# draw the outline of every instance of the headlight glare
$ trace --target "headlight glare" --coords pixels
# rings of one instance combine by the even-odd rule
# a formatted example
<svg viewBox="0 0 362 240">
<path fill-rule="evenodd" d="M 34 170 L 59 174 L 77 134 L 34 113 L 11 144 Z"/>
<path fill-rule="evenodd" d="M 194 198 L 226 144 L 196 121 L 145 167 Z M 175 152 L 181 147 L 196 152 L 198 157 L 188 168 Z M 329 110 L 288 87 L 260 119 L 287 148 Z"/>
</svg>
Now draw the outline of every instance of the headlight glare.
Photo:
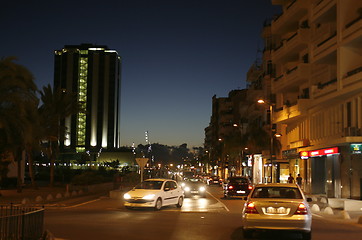
<svg viewBox="0 0 362 240">
<path fill-rule="evenodd" d="M 145 195 L 145 196 L 141 198 L 143 199 L 150 200 L 154 199 L 155 195 L 156 194 L 150 194 L 149 195 Z"/>
<path fill-rule="evenodd" d="M 190 187 L 186 187 L 185 186 L 184 191 L 189 192 L 190 191 Z"/>
<path fill-rule="evenodd" d="M 199 190 L 200 191 L 202 192 L 206 190 L 205 187 L 200 187 Z"/>
<path fill-rule="evenodd" d="M 130 194 L 126 193 L 125 193 L 123 197 L 125 198 L 123 199 L 131 199 L 131 198 Z"/>
</svg>

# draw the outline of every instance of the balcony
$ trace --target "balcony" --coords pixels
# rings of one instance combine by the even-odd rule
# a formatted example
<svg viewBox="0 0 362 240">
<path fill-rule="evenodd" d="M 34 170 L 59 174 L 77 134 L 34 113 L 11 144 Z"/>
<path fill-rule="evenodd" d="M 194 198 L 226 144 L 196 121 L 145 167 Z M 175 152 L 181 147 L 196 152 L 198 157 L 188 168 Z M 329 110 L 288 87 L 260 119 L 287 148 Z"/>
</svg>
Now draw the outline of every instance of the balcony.
<svg viewBox="0 0 362 240">
<path fill-rule="evenodd" d="M 318 2 L 314 5 L 314 6 L 312 10 L 312 20 L 315 21 L 315 20 L 320 18 L 328 12 L 332 7 L 336 5 L 336 0 L 322 0 Z"/>
<path fill-rule="evenodd" d="M 342 37 L 343 41 L 345 41 L 349 42 L 354 40 L 358 38 L 362 38 L 362 15 L 358 15 L 360 16 L 357 16 L 352 20 L 347 23 L 346 23 L 345 27 L 342 32 Z"/>
<path fill-rule="evenodd" d="M 312 90 L 312 94 L 315 100 L 316 99 L 321 98 L 327 95 L 337 91 L 337 79 L 333 79 L 327 82 L 318 84 L 318 86 L 315 86 Z"/>
<path fill-rule="evenodd" d="M 303 16 L 307 14 L 308 8 L 308 1 L 302 0 L 294 0 L 288 5 L 284 8 L 284 11 L 282 15 L 281 15 L 273 21 L 271 28 L 273 33 L 277 33 L 282 34 L 282 33 L 295 30 L 298 26 L 299 21 Z"/>
<path fill-rule="evenodd" d="M 358 136 L 362 136 L 362 130 L 361 128 L 351 127 L 347 127 L 345 128 L 344 129 L 344 137 L 351 137 Z"/>
<path fill-rule="evenodd" d="M 272 56 L 273 62 L 286 61 L 293 59 L 298 58 L 299 54 L 299 52 L 307 47 L 310 40 L 309 41 L 310 35 L 310 29 L 304 28 L 299 28 L 296 32 L 286 39 L 281 42 L 279 46 L 275 48 L 272 52 Z"/>
<path fill-rule="evenodd" d="M 325 35 L 320 38 L 316 42 L 314 49 L 313 57 L 316 59 L 319 59 L 324 57 L 328 55 L 334 51 L 336 51 L 337 43 L 337 38 L 335 30 L 333 33 L 329 33 L 328 35 Z"/>
<path fill-rule="evenodd" d="M 362 66 L 361 66 L 347 72 L 345 76 L 344 75 L 342 83 L 344 88 L 348 86 L 362 81 Z"/>
<path fill-rule="evenodd" d="M 305 81 L 310 78 L 310 64 L 304 63 L 300 63 L 294 67 L 290 69 L 289 69 L 284 73 L 278 77 L 274 79 L 273 84 L 273 90 L 276 92 L 281 92 L 289 89 L 298 86 Z"/>
<path fill-rule="evenodd" d="M 273 115 L 273 121 L 277 123 L 282 123 L 286 124 L 292 122 L 290 121 L 295 121 L 305 114 L 307 113 L 307 111 L 311 104 L 312 99 L 298 99 L 296 104 L 288 107 L 289 106 L 283 106 L 282 110 L 274 112 Z"/>
</svg>

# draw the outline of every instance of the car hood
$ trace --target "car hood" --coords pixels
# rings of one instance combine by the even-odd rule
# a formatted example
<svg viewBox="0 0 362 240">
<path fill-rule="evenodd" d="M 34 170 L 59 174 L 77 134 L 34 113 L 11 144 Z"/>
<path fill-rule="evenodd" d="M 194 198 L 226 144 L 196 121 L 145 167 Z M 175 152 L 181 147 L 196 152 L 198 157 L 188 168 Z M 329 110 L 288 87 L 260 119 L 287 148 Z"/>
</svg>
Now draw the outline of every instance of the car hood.
<svg viewBox="0 0 362 240">
<path fill-rule="evenodd" d="M 152 194 L 157 194 L 161 191 L 160 190 L 144 189 L 133 189 L 127 192 L 131 197 L 136 198 L 141 198 L 147 195 Z"/>
</svg>

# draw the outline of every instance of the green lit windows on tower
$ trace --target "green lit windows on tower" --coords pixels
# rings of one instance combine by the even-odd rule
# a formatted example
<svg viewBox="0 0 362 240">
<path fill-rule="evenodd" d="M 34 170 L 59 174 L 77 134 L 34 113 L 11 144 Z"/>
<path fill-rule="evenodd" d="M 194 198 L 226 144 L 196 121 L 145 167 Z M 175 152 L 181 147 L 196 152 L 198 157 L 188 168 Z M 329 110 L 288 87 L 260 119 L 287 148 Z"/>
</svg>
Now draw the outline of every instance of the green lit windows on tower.
<svg viewBox="0 0 362 240">
<path fill-rule="evenodd" d="M 86 109 L 87 105 L 87 84 L 88 62 L 88 51 L 86 50 L 81 50 L 80 53 L 81 54 L 79 60 L 79 68 L 78 91 L 78 102 L 80 106 L 82 109 Z M 85 151 L 86 129 L 86 119 L 87 117 L 85 112 L 79 112 L 77 115 L 76 139 L 76 146 L 77 144 L 76 151 L 79 152 L 83 152 Z"/>
</svg>

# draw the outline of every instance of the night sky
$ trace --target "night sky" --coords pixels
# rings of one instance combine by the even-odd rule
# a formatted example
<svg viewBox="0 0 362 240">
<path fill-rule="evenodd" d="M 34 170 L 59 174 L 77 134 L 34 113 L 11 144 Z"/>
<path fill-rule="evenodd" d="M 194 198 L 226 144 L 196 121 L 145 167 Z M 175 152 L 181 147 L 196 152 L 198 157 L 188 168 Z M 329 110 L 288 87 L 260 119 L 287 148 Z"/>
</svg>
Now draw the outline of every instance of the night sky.
<svg viewBox="0 0 362 240">
<path fill-rule="evenodd" d="M 261 35 L 264 20 L 280 12 L 280 7 L 271 5 L 271 0 L 160 0 L 76 1 L 25 1 L 9 0 L 2 2 L 0 9 L 0 57 L 14 56 L 18 58 L 17 63 L 24 65 L 34 74 L 35 81 L 39 89 L 48 84 L 53 84 L 54 60 L 54 50 L 62 49 L 66 45 L 75 45 L 86 43 L 105 45 L 117 51 L 122 58 L 121 121 L 121 137 L 122 145 L 145 144 L 144 132 L 148 130 L 150 142 L 176 146 L 187 143 L 188 147 L 202 146 L 204 141 L 204 128 L 208 126 L 211 114 L 212 96 L 226 97 L 231 90 L 245 88 L 246 72 L 261 53 L 257 51 L 263 49 L 263 42 Z"/>
</svg>

